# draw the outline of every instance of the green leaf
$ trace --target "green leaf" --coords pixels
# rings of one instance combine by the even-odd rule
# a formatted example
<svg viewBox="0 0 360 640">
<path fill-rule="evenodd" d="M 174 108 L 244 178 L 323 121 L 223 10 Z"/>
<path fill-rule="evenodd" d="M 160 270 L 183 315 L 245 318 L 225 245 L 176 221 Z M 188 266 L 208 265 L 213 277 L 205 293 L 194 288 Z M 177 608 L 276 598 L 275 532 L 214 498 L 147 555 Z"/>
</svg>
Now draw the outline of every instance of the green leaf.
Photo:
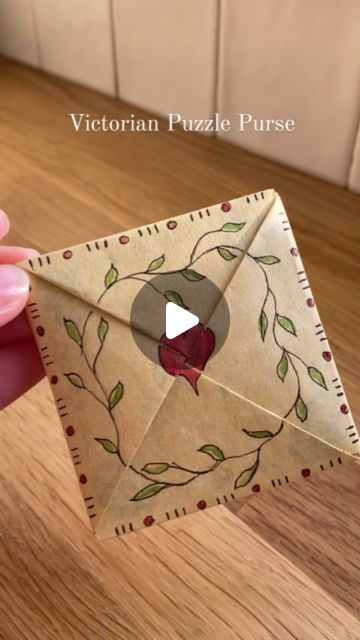
<svg viewBox="0 0 360 640">
<path fill-rule="evenodd" d="M 165 256 L 163 255 L 158 258 L 152 261 L 149 266 L 147 270 L 147 272 L 152 272 L 158 269 L 163 265 L 165 260 Z"/>
<path fill-rule="evenodd" d="M 152 474 L 160 474 L 168 470 L 169 466 L 167 463 L 149 463 L 143 467 L 142 471 Z"/>
<path fill-rule="evenodd" d="M 251 481 L 255 474 L 257 470 L 259 465 L 259 461 L 257 459 L 253 466 L 243 471 L 236 479 L 234 485 L 234 489 L 238 489 L 238 488 L 246 486 Z"/>
<path fill-rule="evenodd" d="M 81 346 L 82 341 L 80 332 L 77 326 L 72 320 L 64 318 L 64 323 L 68 336 L 80 346 Z"/>
<path fill-rule="evenodd" d="M 262 310 L 262 311 L 259 318 L 259 329 L 262 340 L 264 341 L 268 325 L 268 321 L 267 316 L 264 310 Z"/>
<path fill-rule="evenodd" d="M 115 266 L 112 263 L 111 266 L 107 273 L 105 277 L 105 285 L 106 289 L 110 288 L 117 280 L 118 276 L 118 271 Z"/>
<path fill-rule="evenodd" d="M 277 366 L 277 374 L 280 379 L 284 382 L 285 377 L 288 371 L 288 358 L 285 350 L 283 350 L 281 358 Z"/>
<path fill-rule="evenodd" d="M 181 271 L 182 274 L 187 280 L 192 281 L 197 281 L 201 280 L 205 277 L 194 270 L 189 268 L 185 269 Z"/>
<path fill-rule="evenodd" d="M 295 327 L 292 321 L 288 318 L 284 316 L 278 315 L 277 316 L 277 321 L 280 326 L 285 330 L 295 336 L 297 335 L 296 332 Z"/>
<path fill-rule="evenodd" d="M 116 406 L 123 396 L 124 388 L 123 384 L 119 381 L 118 383 L 111 392 L 109 398 L 109 408 L 112 409 Z"/>
<path fill-rule="evenodd" d="M 166 299 L 169 301 L 174 303 L 181 307 L 186 308 L 186 307 L 179 293 L 178 293 L 174 291 L 166 291 L 164 294 Z"/>
<path fill-rule="evenodd" d="M 131 500 L 136 501 L 138 501 L 146 499 L 151 497 L 155 495 L 161 491 L 169 485 L 165 483 L 154 483 L 147 486 L 142 489 L 137 493 L 135 495 Z"/>
<path fill-rule="evenodd" d="M 308 414 L 308 410 L 307 407 L 300 396 L 299 397 L 295 406 L 297 416 L 303 423 L 307 418 Z"/>
<path fill-rule="evenodd" d="M 311 379 L 316 383 L 325 389 L 327 389 L 327 388 L 323 374 L 317 369 L 314 367 L 308 367 L 308 373 Z"/>
<path fill-rule="evenodd" d="M 236 255 L 230 251 L 225 247 L 221 247 L 223 246 L 217 248 L 218 255 L 219 254 L 224 260 L 229 261 L 237 257 L 236 256 Z"/>
<path fill-rule="evenodd" d="M 256 261 L 266 265 L 272 265 L 280 262 L 280 259 L 275 256 L 274 256 L 268 255 L 270 256 L 264 256 L 256 257 Z"/>
<path fill-rule="evenodd" d="M 230 232 L 237 232 L 241 230 L 244 226 L 246 224 L 245 222 L 241 223 L 228 222 L 222 227 L 221 231 Z"/>
<path fill-rule="evenodd" d="M 216 445 L 209 444 L 201 447 L 201 448 L 197 451 L 202 452 L 207 454 L 215 460 L 217 461 L 221 461 L 225 460 L 225 457 L 223 453 Z"/>
<path fill-rule="evenodd" d="M 242 430 L 249 436 L 256 438 L 266 438 L 273 437 L 273 433 L 267 430 L 249 431 L 245 429 Z"/>
<path fill-rule="evenodd" d="M 86 387 L 85 386 L 81 377 L 76 373 L 66 373 L 65 376 L 73 386 L 84 389 Z"/>
<path fill-rule="evenodd" d="M 108 323 L 105 319 L 101 318 L 98 328 L 98 336 L 101 343 L 103 343 L 105 339 L 109 327 Z"/>
<path fill-rule="evenodd" d="M 108 439 L 95 438 L 95 440 L 101 444 L 105 451 L 106 451 L 113 454 L 116 453 L 117 453 L 117 448 L 115 444 L 111 441 Z"/>
</svg>

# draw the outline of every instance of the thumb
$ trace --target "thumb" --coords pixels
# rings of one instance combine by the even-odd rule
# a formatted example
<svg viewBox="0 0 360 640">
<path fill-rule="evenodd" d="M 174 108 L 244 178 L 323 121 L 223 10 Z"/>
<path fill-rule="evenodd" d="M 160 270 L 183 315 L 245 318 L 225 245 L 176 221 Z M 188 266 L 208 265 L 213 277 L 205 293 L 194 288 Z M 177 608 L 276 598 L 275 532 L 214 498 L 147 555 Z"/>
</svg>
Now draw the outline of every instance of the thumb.
<svg viewBox="0 0 360 640">
<path fill-rule="evenodd" d="M 16 265 L 0 265 L 0 326 L 5 325 L 19 315 L 24 308 L 27 302 L 29 294 L 29 278 L 27 273 Z"/>
</svg>

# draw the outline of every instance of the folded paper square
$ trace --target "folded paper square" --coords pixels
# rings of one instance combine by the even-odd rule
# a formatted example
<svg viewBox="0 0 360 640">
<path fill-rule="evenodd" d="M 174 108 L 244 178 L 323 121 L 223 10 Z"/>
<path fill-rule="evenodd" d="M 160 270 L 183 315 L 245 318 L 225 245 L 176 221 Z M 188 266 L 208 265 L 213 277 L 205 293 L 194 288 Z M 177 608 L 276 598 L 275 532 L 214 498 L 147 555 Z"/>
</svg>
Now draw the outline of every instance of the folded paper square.
<svg viewBox="0 0 360 640">
<path fill-rule="evenodd" d="M 295 480 L 332 467 L 345 457 L 360 455 L 359 439 L 342 387 L 281 198 L 272 189 L 205 209 L 27 261 L 20 265 L 30 273 L 32 289 L 27 312 L 49 379 L 91 524 L 99 538 L 125 533 Z M 230 311 L 230 327 L 226 341 L 215 357 L 175 375 L 159 334 L 142 337 L 159 345 L 157 362 L 153 362 L 140 352 L 130 330 L 131 306 L 138 292 L 155 275 L 163 277 L 170 273 L 179 274 L 188 281 L 196 294 L 198 283 L 206 276 L 221 290 Z M 178 292 L 157 290 L 155 294 L 181 304 Z M 209 314 L 208 330 L 216 343 L 217 329 Z"/>
</svg>

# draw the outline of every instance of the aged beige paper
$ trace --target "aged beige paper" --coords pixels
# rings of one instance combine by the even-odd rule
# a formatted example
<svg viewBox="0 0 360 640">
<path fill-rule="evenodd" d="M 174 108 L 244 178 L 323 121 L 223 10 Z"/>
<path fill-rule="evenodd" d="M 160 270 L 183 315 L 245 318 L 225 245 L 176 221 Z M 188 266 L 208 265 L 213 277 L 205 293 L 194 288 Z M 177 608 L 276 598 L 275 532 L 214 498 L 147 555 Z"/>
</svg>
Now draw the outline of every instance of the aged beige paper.
<svg viewBox="0 0 360 640">
<path fill-rule="evenodd" d="M 117 535 L 281 485 L 331 468 L 351 456 L 359 455 L 360 442 L 281 198 L 271 189 L 117 235 L 45 255 L 21 264 L 30 274 L 32 290 L 27 312 L 49 379 L 92 527 L 99 538 Z M 217 324 L 214 300 L 206 311 L 209 321 L 196 327 L 191 339 L 199 346 L 196 363 L 185 360 L 194 346 L 181 337 L 181 355 L 187 365 L 176 375 L 180 355 L 169 352 L 164 336 L 141 321 L 136 326 L 155 357 L 153 362 L 139 350 L 129 324 L 133 301 L 142 287 L 153 287 L 153 295 L 182 304 L 180 290 L 171 291 L 160 288 L 170 272 L 188 287 L 189 297 L 200 298 L 201 281 L 208 277 L 222 293 L 230 313 L 230 329 L 223 346 L 211 359 L 221 327 Z M 153 276 L 160 285 L 151 286 Z"/>
</svg>

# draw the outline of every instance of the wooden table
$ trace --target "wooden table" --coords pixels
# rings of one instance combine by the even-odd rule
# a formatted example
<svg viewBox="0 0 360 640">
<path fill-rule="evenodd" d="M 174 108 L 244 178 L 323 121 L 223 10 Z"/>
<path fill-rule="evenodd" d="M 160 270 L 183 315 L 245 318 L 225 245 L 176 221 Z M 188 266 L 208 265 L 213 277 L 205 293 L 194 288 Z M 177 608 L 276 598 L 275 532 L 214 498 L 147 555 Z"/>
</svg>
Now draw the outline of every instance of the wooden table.
<svg viewBox="0 0 360 640">
<path fill-rule="evenodd" d="M 43 382 L 0 415 L 0 452 L 0 637 L 5 640 L 92 639 L 272 640 L 360 639 L 360 563 L 359 468 L 355 463 L 250 500 L 244 507 L 234 503 L 231 511 L 223 506 L 99 544 L 87 527 L 87 518 L 47 383 Z M 273 186 L 284 198 L 355 416 L 360 408 L 356 393 L 359 382 L 360 307 L 359 300 L 359 197 L 208 137 L 181 133 L 75 133 L 67 113 L 76 112 L 122 117 L 141 110 L 2 59 L 0 63 L 0 130 L 1 150 L 0 203 L 12 218 L 12 231 L 7 241 L 49 251 Z"/>
</svg>

